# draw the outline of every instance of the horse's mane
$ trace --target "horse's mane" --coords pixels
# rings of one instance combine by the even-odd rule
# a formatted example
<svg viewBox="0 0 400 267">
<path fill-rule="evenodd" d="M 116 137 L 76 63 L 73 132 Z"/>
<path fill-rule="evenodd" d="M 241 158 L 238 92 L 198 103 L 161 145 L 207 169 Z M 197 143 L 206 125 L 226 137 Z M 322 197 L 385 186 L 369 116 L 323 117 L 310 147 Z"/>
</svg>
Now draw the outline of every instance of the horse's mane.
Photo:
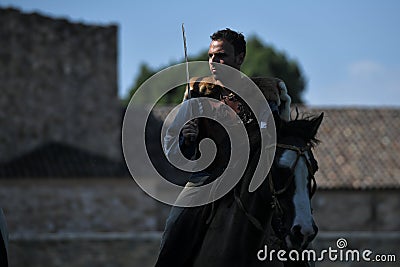
<svg viewBox="0 0 400 267">
<path fill-rule="evenodd" d="M 299 118 L 299 113 L 297 112 L 296 118 L 290 121 L 280 120 L 279 124 L 278 133 L 278 138 L 294 136 L 301 138 L 309 145 L 313 147 L 319 144 L 321 142 L 316 137 L 316 132 L 315 125 L 320 124 L 316 122 L 321 118 L 317 115 L 311 115 L 303 114 L 302 118 Z"/>
</svg>

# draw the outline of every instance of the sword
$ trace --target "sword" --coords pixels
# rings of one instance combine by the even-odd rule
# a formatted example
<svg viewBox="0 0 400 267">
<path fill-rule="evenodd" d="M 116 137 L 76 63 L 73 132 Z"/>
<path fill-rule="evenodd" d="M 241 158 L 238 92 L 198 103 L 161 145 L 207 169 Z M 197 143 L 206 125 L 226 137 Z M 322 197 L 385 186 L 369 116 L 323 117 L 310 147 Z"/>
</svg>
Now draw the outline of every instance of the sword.
<svg viewBox="0 0 400 267">
<path fill-rule="evenodd" d="M 182 23 L 182 32 L 184 48 L 185 61 L 186 67 L 186 73 L 187 91 L 187 100 L 191 99 L 190 84 L 189 70 L 188 63 L 187 48 L 185 32 L 184 23 Z M 195 141 L 196 138 L 192 136 L 190 139 L 192 142 Z M 189 109 L 191 109 L 191 111 L 193 107 L 192 107 L 189 102 Z M 202 108 L 201 103 L 199 103 L 201 109 L 202 111 Z"/>
<path fill-rule="evenodd" d="M 182 23 L 182 33 L 183 37 L 184 51 L 185 58 L 186 70 L 187 90 L 187 99 L 189 99 L 191 98 L 190 85 L 189 71 L 188 62 L 187 50 L 186 39 L 185 32 L 184 23 Z"/>
</svg>

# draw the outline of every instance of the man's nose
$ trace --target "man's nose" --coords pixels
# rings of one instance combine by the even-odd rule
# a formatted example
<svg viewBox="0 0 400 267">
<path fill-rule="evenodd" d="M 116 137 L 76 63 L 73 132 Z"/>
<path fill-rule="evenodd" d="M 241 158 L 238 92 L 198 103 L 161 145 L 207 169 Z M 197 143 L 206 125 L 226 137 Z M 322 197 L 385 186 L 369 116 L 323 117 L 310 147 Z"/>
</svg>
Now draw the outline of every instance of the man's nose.
<svg viewBox="0 0 400 267">
<path fill-rule="evenodd" d="M 209 59 L 210 62 L 218 62 L 218 60 L 216 56 L 214 55 L 212 55 Z"/>
</svg>

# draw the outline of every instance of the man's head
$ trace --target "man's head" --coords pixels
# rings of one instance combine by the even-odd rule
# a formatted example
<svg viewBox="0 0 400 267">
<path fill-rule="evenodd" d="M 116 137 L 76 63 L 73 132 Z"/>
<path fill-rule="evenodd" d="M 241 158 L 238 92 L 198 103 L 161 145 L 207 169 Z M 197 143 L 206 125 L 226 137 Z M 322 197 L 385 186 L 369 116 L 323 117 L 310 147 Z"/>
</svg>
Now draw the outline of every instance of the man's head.
<svg viewBox="0 0 400 267">
<path fill-rule="evenodd" d="M 217 69 L 213 63 L 218 63 L 227 65 L 239 70 L 243 62 L 246 52 L 246 42 L 243 35 L 228 28 L 224 29 L 225 30 L 220 30 L 211 35 L 210 37 L 212 41 L 211 41 L 208 53 L 209 59 L 210 69 L 213 74 L 216 75 Z"/>
</svg>

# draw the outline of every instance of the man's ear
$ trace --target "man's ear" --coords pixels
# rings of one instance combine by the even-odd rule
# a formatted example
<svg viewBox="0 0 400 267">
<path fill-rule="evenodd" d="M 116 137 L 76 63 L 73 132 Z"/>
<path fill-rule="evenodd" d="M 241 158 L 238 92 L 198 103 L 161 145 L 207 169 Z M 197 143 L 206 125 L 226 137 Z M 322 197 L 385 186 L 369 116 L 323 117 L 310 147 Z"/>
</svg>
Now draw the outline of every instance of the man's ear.
<svg viewBox="0 0 400 267">
<path fill-rule="evenodd" d="M 243 62 L 245 57 L 245 53 L 243 52 L 237 55 L 236 56 L 236 61 L 239 66 L 242 65 Z"/>
</svg>

